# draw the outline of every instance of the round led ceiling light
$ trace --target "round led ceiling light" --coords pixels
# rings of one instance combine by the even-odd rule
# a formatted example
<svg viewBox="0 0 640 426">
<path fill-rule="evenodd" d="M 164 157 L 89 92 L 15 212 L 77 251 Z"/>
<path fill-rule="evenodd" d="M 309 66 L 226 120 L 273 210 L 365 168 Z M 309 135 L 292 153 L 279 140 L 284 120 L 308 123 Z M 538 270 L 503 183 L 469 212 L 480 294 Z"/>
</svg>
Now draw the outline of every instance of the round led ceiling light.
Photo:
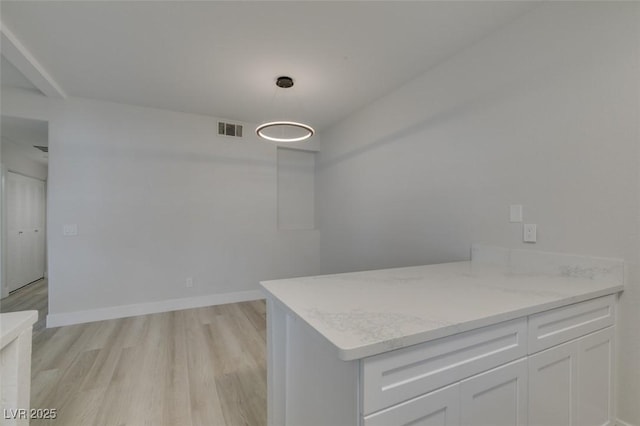
<svg viewBox="0 0 640 426">
<path fill-rule="evenodd" d="M 263 139 L 274 142 L 283 143 L 300 142 L 308 139 L 315 134 L 315 130 L 310 126 L 303 123 L 292 121 L 273 121 L 259 125 L 256 129 L 256 134 Z M 293 78 L 286 76 L 281 76 L 276 79 L 276 85 L 280 88 L 284 89 L 291 88 L 294 84 Z"/>
<path fill-rule="evenodd" d="M 258 136 L 269 141 L 285 143 L 288 142 L 299 142 L 310 138 L 315 133 L 314 129 L 310 126 L 302 123 L 290 121 L 275 121 L 262 124 L 255 129 Z"/>
</svg>

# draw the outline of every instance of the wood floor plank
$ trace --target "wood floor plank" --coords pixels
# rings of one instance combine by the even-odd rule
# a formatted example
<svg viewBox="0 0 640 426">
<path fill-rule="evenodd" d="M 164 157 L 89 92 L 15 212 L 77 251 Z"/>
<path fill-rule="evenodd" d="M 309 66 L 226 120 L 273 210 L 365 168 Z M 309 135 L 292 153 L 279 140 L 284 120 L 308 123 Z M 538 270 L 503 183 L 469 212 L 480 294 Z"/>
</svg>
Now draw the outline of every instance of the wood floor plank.
<svg viewBox="0 0 640 426">
<path fill-rule="evenodd" d="M 47 370 L 32 374 L 31 393 L 31 403 L 32 407 L 46 407 L 46 402 L 52 393 L 61 375 L 61 371 L 56 369 L 57 370 Z"/>
<path fill-rule="evenodd" d="M 242 390 L 236 373 L 227 373 L 216 377 L 216 385 L 221 399 L 224 418 L 227 425 L 244 426 L 258 426 L 254 424 L 247 408 L 248 403 Z"/>
<path fill-rule="evenodd" d="M 62 371 L 61 377 L 57 380 L 47 399 L 42 401 L 43 407 L 54 408 L 58 411 L 58 417 L 55 424 L 86 424 L 88 413 L 95 411 L 89 404 L 92 394 L 81 390 L 77 385 L 94 363 L 98 354 L 98 350 L 90 350 L 92 351 L 82 352 L 68 368 Z"/>
<path fill-rule="evenodd" d="M 164 406 L 168 405 L 168 399 L 172 365 L 168 364 L 171 358 L 173 329 L 172 324 L 172 312 L 157 314 L 151 315 L 150 322 L 153 326 L 147 328 L 140 346 L 136 346 L 137 351 L 140 361 L 138 380 L 130 385 L 136 387 L 136 395 L 144 395 L 144 398 L 137 398 L 136 410 L 129 410 L 130 415 L 128 421 L 133 425 L 141 424 L 158 425 L 169 424 L 165 416 Z M 154 351 L 148 351 L 147 347 L 153 347 Z"/>
<path fill-rule="evenodd" d="M 98 350 L 97 360 L 85 376 L 80 386 L 82 390 L 87 391 L 94 389 L 104 389 L 110 384 L 121 352 L 121 345 L 117 344 L 119 335 L 117 326 L 118 322 L 114 321 L 106 321 L 98 323 L 92 323 L 91 330 L 96 334 L 92 340 L 86 341 L 86 346 L 88 350 Z"/>
<path fill-rule="evenodd" d="M 220 399 L 216 385 L 215 377 L 218 367 L 213 356 L 214 344 L 211 340 L 207 331 L 207 326 L 197 320 L 207 314 L 214 315 L 214 309 L 202 308 L 198 310 L 184 311 L 186 322 L 191 325 L 187 328 L 186 338 L 187 346 L 187 362 L 190 397 L 190 405 L 192 424 L 204 426 L 208 424 L 219 425 L 225 425 Z"/>
<path fill-rule="evenodd" d="M 59 425 L 78 426 L 97 425 L 95 418 L 101 403 L 104 395 L 104 391 L 99 389 L 88 391 L 83 391 L 81 395 L 76 394 L 71 398 L 68 399 L 67 403 L 59 408 L 59 417 L 53 421 L 32 421 L 31 426 L 46 425 Z"/>
<path fill-rule="evenodd" d="M 173 325 L 170 357 L 167 368 L 170 369 L 170 380 L 168 384 L 168 390 L 170 394 L 168 397 L 169 404 L 165 404 L 165 417 L 169 424 L 183 424 L 188 426 L 192 425 L 191 412 L 190 408 L 191 394 L 189 386 L 188 368 L 187 341 L 186 337 L 187 331 L 187 326 L 184 312 L 178 311 L 172 313 L 173 317 Z"/>
<path fill-rule="evenodd" d="M 74 343 L 80 338 L 84 330 L 82 326 L 78 325 L 65 327 L 64 331 L 57 330 L 46 343 L 46 350 L 40 350 L 43 348 L 33 348 L 32 367 L 32 371 L 38 371 L 63 368 L 67 367 L 75 355 L 79 347 L 74 347 Z M 73 351 L 69 350 L 73 347 Z"/>
<path fill-rule="evenodd" d="M 266 304 L 261 301 L 252 301 L 245 304 L 239 304 L 236 306 L 243 308 L 242 311 L 243 313 L 250 322 L 254 330 L 256 330 L 262 339 L 262 341 L 266 343 L 266 329 L 262 325 L 266 323 Z"/>
<path fill-rule="evenodd" d="M 34 328 L 32 366 L 32 408 L 56 408 L 59 416 L 54 420 L 32 420 L 31 425 L 87 426 L 137 426 L 142 425 L 165 426 L 261 426 L 266 424 L 266 313 L 265 301 L 255 301 L 156 314 L 48 329 L 44 328 L 46 315 L 47 283 L 43 281 L 13 293 L 0 304 L 2 312 L 35 309 L 42 313 L 39 329 Z"/>
<path fill-rule="evenodd" d="M 267 423 L 264 408 L 262 401 L 266 401 L 266 368 L 254 369 L 254 368 L 239 370 L 236 374 L 243 397 L 242 404 L 242 408 L 247 414 L 251 425 L 260 426 L 266 426 Z"/>
<path fill-rule="evenodd" d="M 137 394 L 136 382 L 142 378 L 138 374 L 141 364 L 140 355 L 136 353 L 137 348 L 128 348 L 119 350 L 120 354 L 110 385 L 103 391 L 103 397 L 95 417 L 95 425 L 112 426 L 128 425 L 128 421 L 131 417 L 130 411 L 134 410 L 131 404 L 135 404 L 136 398 L 145 397 Z"/>
<path fill-rule="evenodd" d="M 243 358 L 247 358 L 252 361 L 252 366 L 262 368 L 266 367 L 265 348 L 265 341 L 260 334 L 256 332 L 254 325 L 247 315 L 249 310 L 247 306 L 238 304 L 225 305 L 229 312 L 229 317 L 230 321 L 227 325 L 229 330 L 236 338 L 239 350 L 245 355 Z"/>
<path fill-rule="evenodd" d="M 38 310 L 38 318 L 33 327 L 34 334 L 46 328 L 46 317 L 48 313 L 48 281 L 45 279 L 41 279 L 13 292 L 6 298 L 0 300 L 0 312 L 13 312 L 25 310 Z"/>
</svg>

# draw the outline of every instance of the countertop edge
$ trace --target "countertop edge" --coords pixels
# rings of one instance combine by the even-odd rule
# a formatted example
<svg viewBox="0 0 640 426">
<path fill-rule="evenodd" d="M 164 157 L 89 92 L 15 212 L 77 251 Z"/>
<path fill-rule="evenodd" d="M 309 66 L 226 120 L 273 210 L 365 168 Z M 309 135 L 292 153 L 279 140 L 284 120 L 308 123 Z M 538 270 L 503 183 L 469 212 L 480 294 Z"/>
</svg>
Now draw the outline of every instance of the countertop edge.
<svg viewBox="0 0 640 426">
<path fill-rule="evenodd" d="M 17 338 L 24 329 L 32 326 L 37 321 L 38 315 L 38 311 L 32 310 L 24 311 L 5 313 L 0 314 L 0 348 L 3 348 Z"/>
<path fill-rule="evenodd" d="M 456 334 L 473 330 L 507 321 L 532 315 L 546 311 L 596 298 L 619 293 L 625 290 L 622 284 L 608 289 L 600 290 L 578 296 L 569 297 L 561 300 L 546 303 L 523 309 L 490 316 L 463 323 L 443 327 L 438 329 L 401 338 L 403 344 L 395 346 L 391 346 L 390 342 L 382 342 L 356 348 L 341 348 L 330 342 L 337 350 L 339 358 L 344 361 L 356 360 L 407 347 L 435 340 Z"/>
<path fill-rule="evenodd" d="M 353 361 L 392 351 L 438 339 L 464 332 L 531 315 L 561 307 L 604 296 L 620 293 L 624 291 L 624 285 L 620 284 L 576 296 L 572 296 L 522 309 L 496 314 L 466 322 L 442 327 L 437 329 L 402 337 L 352 348 L 343 348 L 338 346 L 296 312 L 284 303 L 264 286 L 268 281 L 260 282 L 261 289 L 267 297 L 275 301 L 288 312 L 300 319 L 335 348 L 339 359 L 346 361 Z"/>
</svg>

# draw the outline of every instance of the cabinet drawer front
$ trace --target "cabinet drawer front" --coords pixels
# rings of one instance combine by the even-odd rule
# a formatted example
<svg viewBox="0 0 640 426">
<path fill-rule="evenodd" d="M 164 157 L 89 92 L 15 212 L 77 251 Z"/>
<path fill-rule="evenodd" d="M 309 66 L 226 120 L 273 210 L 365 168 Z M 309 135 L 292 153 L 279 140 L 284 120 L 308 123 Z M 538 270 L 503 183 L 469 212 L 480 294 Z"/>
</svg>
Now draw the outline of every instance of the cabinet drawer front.
<svg viewBox="0 0 640 426">
<path fill-rule="evenodd" d="M 455 384 L 447 387 L 419 397 L 366 417 L 364 419 L 363 426 L 419 426 L 417 425 L 459 426 L 459 384 Z"/>
<path fill-rule="evenodd" d="M 362 360 L 362 411 L 365 415 L 415 397 L 526 355 L 526 319 L 522 318 L 454 335 L 417 345 L 378 355 Z"/>
<path fill-rule="evenodd" d="M 532 315 L 529 318 L 529 345 L 528 352 L 531 354 L 571 340 L 614 324 L 615 316 L 615 295 L 610 295 Z"/>
</svg>

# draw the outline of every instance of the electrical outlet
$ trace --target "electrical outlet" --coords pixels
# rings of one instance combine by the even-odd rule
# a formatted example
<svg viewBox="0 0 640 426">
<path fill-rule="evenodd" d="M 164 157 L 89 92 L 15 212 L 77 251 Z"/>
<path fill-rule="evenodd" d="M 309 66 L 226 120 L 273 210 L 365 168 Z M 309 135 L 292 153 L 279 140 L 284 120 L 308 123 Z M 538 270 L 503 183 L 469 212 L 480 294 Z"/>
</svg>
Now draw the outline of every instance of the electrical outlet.
<svg viewBox="0 0 640 426">
<path fill-rule="evenodd" d="M 193 284 L 194 282 L 192 277 L 187 277 L 185 281 L 185 286 L 189 288 L 193 287 Z"/>
<path fill-rule="evenodd" d="M 524 224 L 523 229 L 523 241 L 526 242 L 531 243 L 535 243 L 537 240 L 537 225 L 535 224 Z"/>
</svg>

